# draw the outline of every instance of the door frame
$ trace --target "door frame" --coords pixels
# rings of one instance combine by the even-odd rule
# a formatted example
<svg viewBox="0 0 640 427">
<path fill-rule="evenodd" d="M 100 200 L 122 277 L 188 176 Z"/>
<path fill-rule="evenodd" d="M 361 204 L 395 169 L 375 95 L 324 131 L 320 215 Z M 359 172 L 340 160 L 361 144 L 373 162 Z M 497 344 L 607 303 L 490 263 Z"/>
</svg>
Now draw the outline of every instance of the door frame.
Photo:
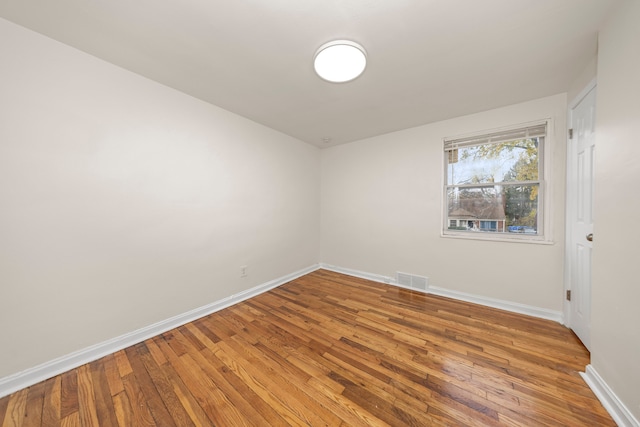
<svg viewBox="0 0 640 427">
<path fill-rule="evenodd" d="M 570 328 L 572 324 L 570 303 L 566 298 L 567 291 L 571 290 L 572 276 L 571 277 L 572 265 L 571 249 L 575 243 L 572 231 L 571 221 L 575 214 L 577 196 L 575 191 L 571 191 L 570 185 L 573 172 L 573 163 L 571 157 L 571 150 L 572 144 L 568 136 L 569 131 L 572 127 L 573 123 L 573 110 L 586 96 L 589 92 L 597 87 L 597 78 L 594 77 L 568 105 L 567 116 L 567 127 L 566 162 L 565 209 L 565 250 L 564 271 L 563 308 L 563 324 Z"/>
</svg>

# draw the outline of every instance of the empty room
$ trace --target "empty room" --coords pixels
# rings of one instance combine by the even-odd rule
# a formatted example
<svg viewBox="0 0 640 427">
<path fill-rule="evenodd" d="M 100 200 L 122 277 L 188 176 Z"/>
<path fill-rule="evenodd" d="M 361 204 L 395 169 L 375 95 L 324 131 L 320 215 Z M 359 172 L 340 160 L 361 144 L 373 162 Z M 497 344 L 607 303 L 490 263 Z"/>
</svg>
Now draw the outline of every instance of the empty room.
<svg viewBox="0 0 640 427">
<path fill-rule="evenodd" d="M 640 3 L 636 0 L 346 0 L 336 1 L 0 0 L 0 426 L 640 426 L 640 259 L 638 255 L 640 198 L 629 186 L 640 182 Z"/>
</svg>

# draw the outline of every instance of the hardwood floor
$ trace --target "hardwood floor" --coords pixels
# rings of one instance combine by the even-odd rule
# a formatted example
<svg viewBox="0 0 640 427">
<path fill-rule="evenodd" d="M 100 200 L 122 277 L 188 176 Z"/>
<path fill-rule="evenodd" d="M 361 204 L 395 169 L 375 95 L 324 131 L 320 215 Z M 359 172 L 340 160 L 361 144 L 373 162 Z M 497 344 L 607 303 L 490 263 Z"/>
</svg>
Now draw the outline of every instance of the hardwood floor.
<svg viewBox="0 0 640 427">
<path fill-rule="evenodd" d="M 589 362 L 589 354 L 570 330 L 554 322 L 542 320 L 319 270 L 254 298 L 0 399 L 0 422 L 2 426 L 293 426 L 616 426 L 610 417 L 578 374 Z"/>
</svg>

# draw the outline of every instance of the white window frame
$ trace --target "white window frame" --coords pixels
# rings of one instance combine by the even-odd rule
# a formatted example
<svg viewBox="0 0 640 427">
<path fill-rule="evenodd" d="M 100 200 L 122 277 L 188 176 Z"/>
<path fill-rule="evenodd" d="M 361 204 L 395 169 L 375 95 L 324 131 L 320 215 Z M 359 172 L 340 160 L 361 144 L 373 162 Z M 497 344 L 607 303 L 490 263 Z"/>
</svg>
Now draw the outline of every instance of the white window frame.
<svg viewBox="0 0 640 427">
<path fill-rule="evenodd" d="M 552 119 L 547 118 L 535 121 L 460 135 L 443 138 L 443 154 L 442 193 L 441 197 L 442 203 L 441 237 L 459 239 L 541 244 L 553 244 L 551 235 L 549 182 L 551 175 L 549 154 L 553 143 L 554 130 Z M 448 151 L 444 148 L 453 141 L 470 140 L 479 140 L 491 135 L 518 130 L 542 124 L 546 125 L 546 134 L 540 147 L 538 156 L 539 166 L 539 180 L 534 182 L 539 183 L 538 196 L 538 213 L 543 217 L 538 219 L 538 233 L 534 235 L 523 233 L 506 233 L 472 232 L 460 230 L 449 230 L 448 204 L 447 189 L 454 186 L 448 184 Z"/>
</svg>

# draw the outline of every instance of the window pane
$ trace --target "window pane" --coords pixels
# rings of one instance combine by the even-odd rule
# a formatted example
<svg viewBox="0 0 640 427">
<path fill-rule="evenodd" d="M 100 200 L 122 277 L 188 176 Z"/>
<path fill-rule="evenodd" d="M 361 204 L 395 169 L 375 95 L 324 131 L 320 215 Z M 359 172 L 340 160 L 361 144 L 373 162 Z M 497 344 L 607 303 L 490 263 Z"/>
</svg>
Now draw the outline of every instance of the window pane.
<svg viewBox="0 0 640 427">
<path fill-rule="evenodd" d="M 538 184 L 532 185 L 503 185 L 471 188 L 450 187 L 447 191 L 448 210 L 447 223 L 450 224 L 449 229 L 477 232 L 537 234 L 538 208 Z M 453 219 L 468 226 L 465 227 L 452 227 Z"/>
<path fill-rule="evenodd" d="M 505 204 L 505 212 L 507 223 L 507 228 L 510 233 L 537 234 L 538 226 L 538 199 L 539 185 L 527 185 L 525 186 L 505 186 L 504 192 Z"/>
<path fill-rule="evenodd" d="M 531 138 L 527 139 L 459 148 L 448 151 L 447 156 L 447 181 L 448 185 L 522 181 L 538 181 L 538 148 L 543 138 Z"/>
<path fill-rule="evenodd" d="M 493 187 L 471 188 L 458 188 L 460 187 L 449 188 L 447 192 L 448 204 L 448 219 L 451 220 L 455 219 L 469 225 L 463 228 L 472 231 L 495 231 L 505 232 L 506 217 L 504 208 L 503 195 L 499 188 Z"/>
</svg>

